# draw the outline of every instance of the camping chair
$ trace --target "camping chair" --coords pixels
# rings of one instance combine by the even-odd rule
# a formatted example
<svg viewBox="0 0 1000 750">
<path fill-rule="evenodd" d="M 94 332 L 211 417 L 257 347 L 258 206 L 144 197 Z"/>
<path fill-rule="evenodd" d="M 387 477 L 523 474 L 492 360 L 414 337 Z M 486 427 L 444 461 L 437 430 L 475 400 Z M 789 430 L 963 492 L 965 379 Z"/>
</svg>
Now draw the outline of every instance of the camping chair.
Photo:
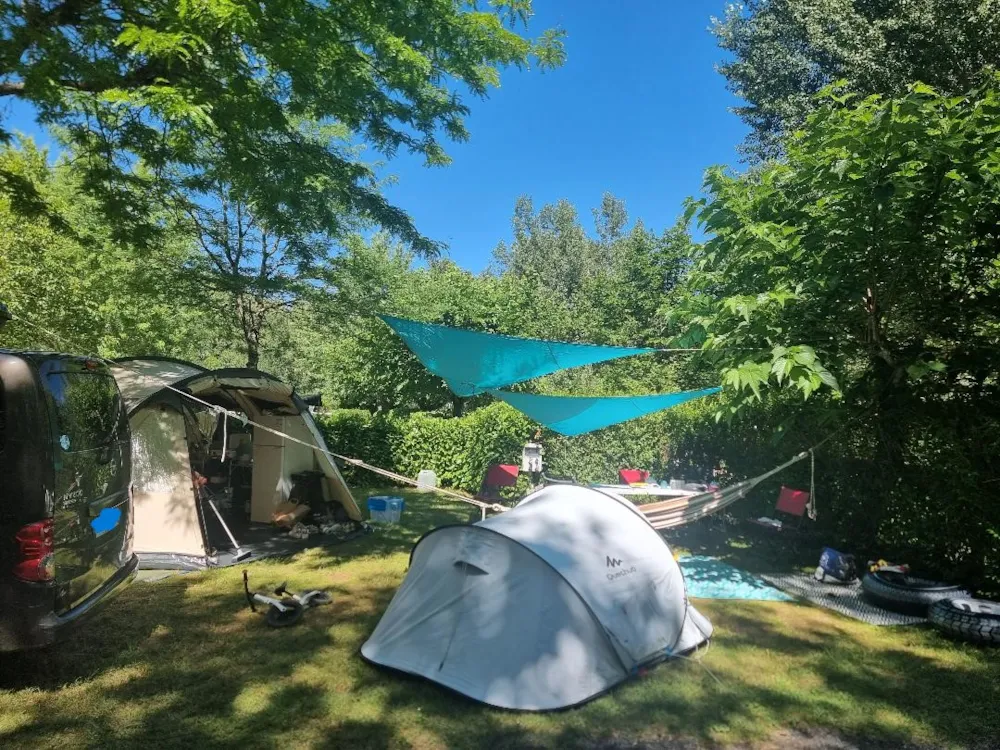
<svg viewBox="0 0 1000 750">
<path fill-rule="evenodd" d="M 778 513 L 798 519 L 795 523 L 784 523 L 779 527 L 758 519 L 749 519 L 752 523 L 774 531 L 799 530 L 805 517 L 810 499 L 810 492 L 782 486 L 775 507 L 776 514 Z"/>
<path fill-rule="evenodd" d="M 477 499 L 489 502 L 498 502 L 503 499 L 500 493 L 501 488 L 514 486 L 518 478 L 520 468 L 516 465 L 509 465 L 495 464 L 489 466 L 483 479 Z"/>
<path fill-rule="evenodd" d="M 650 472 L 646 470 L 636 469 L 623 469 L 618 472 L 619 479 L 622 484 L 630 485 L 639 483 L 646 482 L 650 476 Z"/>
</svg>

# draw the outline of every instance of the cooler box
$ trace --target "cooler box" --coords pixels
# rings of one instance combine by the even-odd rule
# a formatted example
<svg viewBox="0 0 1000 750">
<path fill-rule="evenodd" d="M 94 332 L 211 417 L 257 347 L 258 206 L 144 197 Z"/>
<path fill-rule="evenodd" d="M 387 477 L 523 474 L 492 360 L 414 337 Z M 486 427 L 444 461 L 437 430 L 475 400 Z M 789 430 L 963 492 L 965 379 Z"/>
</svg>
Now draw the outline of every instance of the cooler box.
<svg viewBox="0 0 1000 750">
<path fill-rule="evenodd" d="M 400 497 L 380 496 L 369 497 L 367 501 L 370 521 L 377 523 L 399 523 L 405 504 L 404 500 Z"/>
</svg>

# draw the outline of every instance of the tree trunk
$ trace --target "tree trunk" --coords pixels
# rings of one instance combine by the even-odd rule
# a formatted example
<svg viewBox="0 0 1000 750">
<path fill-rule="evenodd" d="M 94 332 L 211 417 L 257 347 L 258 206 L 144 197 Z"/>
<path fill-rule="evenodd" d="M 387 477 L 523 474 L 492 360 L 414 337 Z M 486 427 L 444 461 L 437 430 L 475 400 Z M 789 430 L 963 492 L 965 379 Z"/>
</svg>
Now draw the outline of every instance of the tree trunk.
<svg viewBox="0 0 1000 750">
<path fill-rule="evenodd" d="M 453 417 L 459 417 L 463 416 L 465 403 L 465 398 L 456 395 L 452 397 L 453 413 Z"/>
<path fill-rule="evenodd" d="M 247 362 L 246 367 L 250 369 L 258 369 L 259 359 L 259 351 L 256 343 L 247 338 Z"/>
</svg>

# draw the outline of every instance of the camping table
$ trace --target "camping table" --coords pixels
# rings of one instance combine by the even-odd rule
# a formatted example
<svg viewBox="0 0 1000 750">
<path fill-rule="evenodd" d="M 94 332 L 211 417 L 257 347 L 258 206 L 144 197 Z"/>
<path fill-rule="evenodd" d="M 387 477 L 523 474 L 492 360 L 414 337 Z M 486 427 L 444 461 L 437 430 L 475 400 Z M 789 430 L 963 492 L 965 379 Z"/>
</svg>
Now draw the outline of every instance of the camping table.
<svg viewBox="0 0 1000 750">
<path fill-rule="evenodd" d="M 605 484 L 591 484 L 590 487 L 599 490 L 613 493 L 617 495 L 625 497 L 631 495 L 640 495 L 665 498 L 664 499 L 685 497 L 698 494 L 698 491 L 672 488 L 665 488 L 653 485 L 647 486 L 617 485 Z"/>
</svg>

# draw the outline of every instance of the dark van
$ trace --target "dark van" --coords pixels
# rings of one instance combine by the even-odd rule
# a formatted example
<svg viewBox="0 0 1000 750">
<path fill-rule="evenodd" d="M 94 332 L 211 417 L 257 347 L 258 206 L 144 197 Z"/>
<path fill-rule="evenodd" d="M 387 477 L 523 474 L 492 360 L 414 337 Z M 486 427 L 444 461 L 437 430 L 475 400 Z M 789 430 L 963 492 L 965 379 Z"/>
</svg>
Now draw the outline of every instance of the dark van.
<svg viewBox="0 0 1000 750">
<path fill-rule="evenodd" d="M 99 360 L 60 354 L 0 350 L 0 652 L 50 645 L 67 626 L 74 624 L 134 577 L 138 562 L 132 550 L 132 516 L 130 489 L 130 438 L 125 408 L 110 370 Z"/>
</svg>

